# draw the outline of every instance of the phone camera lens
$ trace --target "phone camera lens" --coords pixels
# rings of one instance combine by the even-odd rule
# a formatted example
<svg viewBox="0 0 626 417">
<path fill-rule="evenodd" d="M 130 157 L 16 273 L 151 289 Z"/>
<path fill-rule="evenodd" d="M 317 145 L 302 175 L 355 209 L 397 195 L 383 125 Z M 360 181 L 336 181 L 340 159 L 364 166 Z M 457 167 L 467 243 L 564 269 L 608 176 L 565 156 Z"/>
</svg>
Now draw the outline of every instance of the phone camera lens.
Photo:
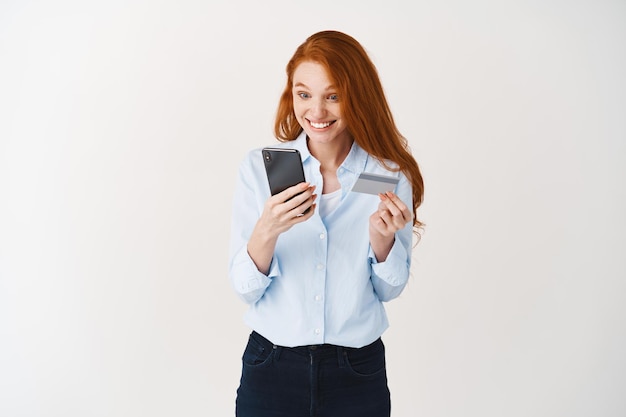
<svg viewBox="0 0 626 417">
<path fill-rule="evenodd" d="M 265 152 L 264 155 L 265 160 L 268 162 L 271 160 L 271 157 L 269 152 Z"/>
</svg>

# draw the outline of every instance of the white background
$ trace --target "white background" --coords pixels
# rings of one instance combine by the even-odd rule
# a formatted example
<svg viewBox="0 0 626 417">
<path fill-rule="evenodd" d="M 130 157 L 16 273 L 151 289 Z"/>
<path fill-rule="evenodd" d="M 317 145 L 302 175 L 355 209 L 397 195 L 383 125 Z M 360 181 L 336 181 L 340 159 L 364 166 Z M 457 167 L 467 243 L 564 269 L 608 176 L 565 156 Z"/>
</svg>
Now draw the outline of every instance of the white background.
<svg viewBox="0 0 626 417">
<path fill-rule="evenodd" d="M 288 58 L 307 36 L 321 29 L 337 29 L 353 35 L 365 46 L 377 66 L 397 122 L 423 169 L 427 194 L 420 215 L 427 226 L 421 243 L 415 248 L 411 282 L 401 297 L 388 304 L 391 326 L 385 335 L 394 417 L 626 416 L 626 44 L 626 3 L 616 0 L 444 1 L 142 1 L 3 1 L 0 5 L 0 415 L 4 417 L 167 416 L 233 416 L 241 355 L 249 330 L 241 323 L 245 307 L 232 292 L 227 279 L 227 247 L 233 177 L 245 150 L 274 142 L 272 124 Z"/>
</svg>

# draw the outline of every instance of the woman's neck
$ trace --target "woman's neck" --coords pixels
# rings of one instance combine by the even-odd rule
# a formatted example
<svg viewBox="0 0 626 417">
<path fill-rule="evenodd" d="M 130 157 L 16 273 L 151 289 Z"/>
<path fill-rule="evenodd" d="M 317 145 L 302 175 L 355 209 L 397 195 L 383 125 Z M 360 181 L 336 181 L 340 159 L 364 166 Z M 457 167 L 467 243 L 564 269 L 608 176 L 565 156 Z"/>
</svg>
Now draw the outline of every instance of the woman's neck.
<svg viewBox="0 0 626 417">
<path fill-rule="evenodd" d="M 322 170 L 335 172 L 345 159 L 349 153 L 352 146 L 352 140 L 339 142 L 323 144 L 315 143 L 315 144 L 308 142 L 309 151 L 313 157 L 319 161 Z"/>
<path fill-rule="evenodd" d="M 320 144 L 319 143 L 313 144 L 309 142 L 309 150 L 312 156 L 320 162 L 320 172 L 322 176 L 323 182 L 322 194 L 327 194 L 338 190 L 341 186 L 337 177 L 337 170 L 349 153 L 352 146 L 352 140 L 334 143 Z"/>
</svg>

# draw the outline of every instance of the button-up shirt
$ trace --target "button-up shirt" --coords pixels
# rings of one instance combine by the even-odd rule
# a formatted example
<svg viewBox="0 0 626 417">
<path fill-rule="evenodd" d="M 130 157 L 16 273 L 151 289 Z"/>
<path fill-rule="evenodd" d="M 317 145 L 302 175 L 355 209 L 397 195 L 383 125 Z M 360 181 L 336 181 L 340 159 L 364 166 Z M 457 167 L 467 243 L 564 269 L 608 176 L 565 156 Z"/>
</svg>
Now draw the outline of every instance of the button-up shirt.
<svg viewBox="0 0 626 417">
<path fill-rule="evenodd" d="M 247 242 L 270 194 L 261 149 L 254 149 L 247 154 L 240 165 L 234 194 L 231 231 L 229 274 L 234 291 L 250 306 L 244 318 L 246 324 L 275 344 L 288 347 L 328 343 L 348 347 L 362 347 L 376 340 L 389 325 L 383 303 L 396 297 L 402 292 L 409 278 L 413 232 L 411 222 L 395 234 L 393 247 L 384 262 L 378 262 L 369 242 L 369 216 L 379 208 L 379 196 L 350 191 L 362 172 L 398 176 L 400 180 L 394 191 L 408 207 L 412 207 L 411 185 L 402 173 L 389 171 L 354 142 L 349 153 L 336 172 L 341 186 L 341 199 L 338 205 L 323 218 L 317 212 L 307 221 L 297 224 L 279 236 L 267 276 L 259 271 L 247 252 Z M 299 149 L 306 179 L 320 191 L 323 187 L 320 164 L 308 151 L 306 135 L 302 133 L 296 140 L 271 146 Z"/>
</svg>

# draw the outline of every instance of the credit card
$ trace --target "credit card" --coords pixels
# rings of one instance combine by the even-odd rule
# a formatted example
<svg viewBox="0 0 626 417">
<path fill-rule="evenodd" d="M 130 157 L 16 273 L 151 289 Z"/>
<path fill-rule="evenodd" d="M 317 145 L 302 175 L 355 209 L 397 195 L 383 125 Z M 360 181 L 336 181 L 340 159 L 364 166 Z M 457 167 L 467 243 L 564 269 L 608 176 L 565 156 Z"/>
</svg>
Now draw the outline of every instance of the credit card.
<svg viewBox="0 0 626 417">
<path fill-rule="evenodd" d="M 388 191 L 393 191 L 399 180 L 399 178 L 390 176 L 368 173 L 361 173 L 352 189 L 353 192 L 365 193 L 370 194 L 377 195 L 380 193 L 384 193 Z"/>
</svg>

